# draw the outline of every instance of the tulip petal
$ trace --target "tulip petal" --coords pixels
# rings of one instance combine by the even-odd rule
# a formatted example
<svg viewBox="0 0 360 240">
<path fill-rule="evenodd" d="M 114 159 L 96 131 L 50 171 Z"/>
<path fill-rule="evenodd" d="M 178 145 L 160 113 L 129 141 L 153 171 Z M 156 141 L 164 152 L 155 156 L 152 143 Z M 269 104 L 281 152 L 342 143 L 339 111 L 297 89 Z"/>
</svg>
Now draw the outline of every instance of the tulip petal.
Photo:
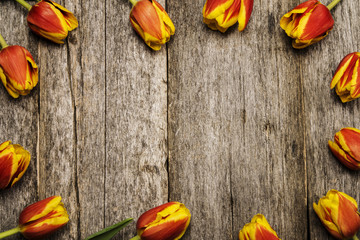
<svg viewBox="0 0 360 240">
<path fill-rule="evenodd" d="M 239 26 L 238 29 L 239 31 L 243 31 L 246 27 L 248 23 L 252 12 L 253 6 L 253 0 L 241 0 L 241 5 L 238 22 L 239 22 Z"/>
<path fill-rule="evenodd" d="M 251 222 L 245 225 L 241 231 L 240 229 L 239 235 L 239 239 L 242 240 L 280 240 L 276 232 L 272 229 L 270 225 L 262 214 L 257 214 L 252 218 Z"/>
<path fill-rule="evenodd" d="M 41 218 L 45 216 L 51 212 L 59 205 L 61 201 L 61 197 L 59 196 L 53 196 L 33 204 L 25 208 L 20 215 L 19 220 L 19 225 L 23 225 L 29 222 L 34 221 Z"/>
<path fill-rule="evenodd" d="M 203 17 L 207 19 L 215 19 L 219 16 L 225 13 L 226 10 L 233 4 L 234 0 L 207 0 L 203 8 Z"/>
<path fill-rule="evenodd" d="M 222 14 L 215 18 L 217 19 L 210 20 L 206 20 L 206 22 L 215 24 L 216 29 L 212 29 L 214 30 L 218 30 L 222 32 L 224 32 L 238 21 L 241 4 L 241 1 L 243 0 L 234 0 L 233 4 Z"/>
<path fill-rule="evenodd" d="M 59 205 L 45 216 L 29 223 L 24 225 L 21 225 L 20 230 L 21 232 L 24 236 L 25 237 L 29 239 L 38 239 L 43 238 L 49 235 L 66 224 L 69 220 L 69 218 L 65 208 L 63 204 L 59 202 Z"/>
<path fill-rule="evenodd" d="M 352 61 L 354 57 L 355 53 L 351 53 L 349 54 L 343 58 L 339 65 L 331 82 L 330 88 L 333 89 L 338 83 L 342 78 L 345 72 Z"/>
<path fill-rule="evenodd" d="M 343 164 L 347 167 L 353 170 L 359 170 L 360 168 L 360 162 L 358 162 L 349 155 L 344 151 L 341 148 L 337 143 L 330 141 L 328 141 L 328 146 L 329 144 L 330 149 L 337 159 Z"/>
<path fill-rule="evenodd" d="M 339 133 L 336 134 L 336 139 L 343 150 L 349 154 L 354 158 L 356 159 L 360 159 L 360 130 L 359 130 L 355 128 L 342 128 Z"/>
<path fill-rule="evenodd" d="M 174 35 L 175 31 L 175 27 L 173 23 L 165 10 L 157 1 L 153 0 L 153 5 L 154 7 L 161 19 L 164 23 L 166 27 L 166 31 L 170 34 L 168 35 Z"/>
<path fill-rule="evenodd" d="M 71 12 L 67 9 L 60 5 L 52 1 L 48 0 L 46 1 L 48 2 L 55 6 L 62 14 L 67 24 L 68 30 L 69 31 L 71 31 L 77 28 L 78 27 L 78 23 L 77 19 L 72 12 Z"/>
<path fill-rule="evenodd" d="M 21 146 L 17 144 L 13 145 L 15 150 L 15 154 L 19 156 L 19 158 L 17 170 L 15 174 L 13 176 L 11 180 L 11 186 L 12 186 L 18 181 L 19 181 L 24 174 L 28 167 L 30 162 L 31 156 L 29 152 L 27 151 Z"/>
<path fill-rule="evenodd" d="M 0 189 L 5 189 L 11 182 L 12 176 L 16 173 L 18 166 L 18 156 L 16 156 L 15 151 L 13 146 L 7 146 L 6 148 L 1 151 L 0 152 Z M 9 141 L 4 143 L 3 142 L 3 146 L 9 143 L 12 143 Z"/>
</svg>

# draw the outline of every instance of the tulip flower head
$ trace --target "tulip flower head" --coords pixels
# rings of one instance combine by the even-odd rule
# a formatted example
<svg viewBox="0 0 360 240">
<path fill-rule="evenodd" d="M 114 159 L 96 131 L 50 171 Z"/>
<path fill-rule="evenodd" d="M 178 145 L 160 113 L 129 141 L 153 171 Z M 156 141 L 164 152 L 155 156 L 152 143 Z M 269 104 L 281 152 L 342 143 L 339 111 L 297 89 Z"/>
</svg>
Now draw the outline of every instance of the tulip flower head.
<svg viewBox="0 0 360 240">
<path fill-rule="evenodd" d="M 68 32 L 73 30 L 78 27 L 78 22 L 76 18 L 73 13 L 68 10 L 60 5 L 52 1 L 48 0 L 42 0 L 34 5 L 30 10 L 27 18 L 28 24 L 32 31 L 39 35 L 52 41 L 56 43 L 63 43 L 63 39 L 64 39 L 68 36 Z"/>
<path fill-rule="evenodd" d="M 3 84 L 8 92 L 13 98 L 17 98 L 21 95 L 25 95 L 29 94 L 32 89 L 37 85 L 38 79 L 38 68 L 32 56 L 29 51 L 22 47 L 17 45 L 11 46 L 5 45 L 0 52 L 0 78 Z"/>
<path fill-rule="evenodd" d="M 280 240 L 276 233 L 271 227 L 264 216 L 261 214 L 257 214 L 252 218 L 251 222 L 245 225 L 241 231 L 240 229 L 239 236 L 239 240 Z"/>
<path fill-rule="evenodd" d="M 203 20 L 206 25 L 213 30 L 218 30 L 224 33 L 226 30 L 237 22 L 239 23 L 238 31 L 243 31 L 247 25 L 251 15 L 253 7 L 253 0 L 207 0 L 203 8 Z"/>
<path fill-rule="evenodd" d="M 313 203 L 314 210 L 320 219 L 325 228 L 337 239 L 345 240 L 353 238 L 360 229 L 360 217 L 357 211 L 358 206 L 356 200 L 344 193 L 336 190 L 330 190 L 326 195 L 319 200 L 318 204 Z"/>
<path fill-rule="evenodd" d="M 294 8 L 294 9 L 287 13 L 281 18 L 280 23 L 281 28 L 284 30 L 289 37 L 293 38 L 293 42 L 292 45 L 294 48 L 301 49 L 313 44 L 319 41 L 328 35 L 328 34 L 333 27 L 334 21 L 331 14 L 329 10 L 329 6 L 327 7 L 316 0 L 309 0 Z"/>
<path fill-rule="evenodd" d="M 328 140 L 328 144 L 330 149 L 337 159 L 347 167 L 353 170 L 360 170 L 360 130 L 355 128 L 344 128 L 335 134 L 334 138 L 334 142 Z"/>
<path fill-rule="evenodd" d="M 348 102 L 360 97 L 360 52 L 355 52 L 349 54 L 343 58 L 338 67 L 331 82 L 331 89 L 335 88 L 337 94 L 340 98 L 343 103 Z"/>
<path fill-rule="evenodd" d="M 68 36 L 68 32 L 73 30 L 78 27 L 78 22 L 76 18 L 73 13 L 68 10 L 60 5 L 50 0 L 42 0 L 32 6 L 23 0 L 16 0 L 21 4 L 29 10 L 27 21 L 30 28 L 36 34 L 56 43 L 63 43 L 63 39 L 64 39 Z"/>
<path fill-rule="evenodd" d="M 137 229 L 138 235 L 132 239 L 151 240 L 177 240 L 181 238 L 184 234 L 190 222 L 191 216 L 190 211 L 186 208 L 184 204 L 177 202 L 170 202 L 149 210 L 141 215 L 137 222 Z"/>
<path fill-rule="evenodd" d="M 69 220 L 68 215 L 63 203 L 61 201 L 61 196 L 53 196 L 33 204 L 25 208 L 20 215 L 19 221 L 19 225 L 20 231 L 25 238 L 30 239 L 40 239 L 44 238 L 48 236 L 66 224 Z"/>
<path fill-rule="evenodd" d="M 21 146 L 16 144 L 11 144 L 11 141 L 6 141 L 0 145 L 0 189 L 10 188 L 18 181 L 19 181 L 24 174 L 28 167 L 30 162 L 30 153 Z"/>
<path fill-rule="evenodd" d="M 27 239 L 32 240 L 43 239 L 47 237 L 66 224 L 69 220 L 68 215 L 60 196 L 53 196 L 30 205 L 23 210 L 20 215 L 19 220 L 19 225 L 15 228 L 2 233 L 0 233 L 0 239 L 14 234 L 19 232 Z"/>
<path fill-rule="evenodd" d="M 134 0 L 131 0 L 133 6 L 130 13 L 130 21 L 133 28 L 138 33 L 148 46 L 154 50 L 160 50 L 162 45 L 169 41 L 172 34 L 173 36 L 175 32 L 175 28 L 170 18 L 167 13 L 164 9 L 159 3 L 154 0 L 142 0 L 138 1 Z"/>
</svg>

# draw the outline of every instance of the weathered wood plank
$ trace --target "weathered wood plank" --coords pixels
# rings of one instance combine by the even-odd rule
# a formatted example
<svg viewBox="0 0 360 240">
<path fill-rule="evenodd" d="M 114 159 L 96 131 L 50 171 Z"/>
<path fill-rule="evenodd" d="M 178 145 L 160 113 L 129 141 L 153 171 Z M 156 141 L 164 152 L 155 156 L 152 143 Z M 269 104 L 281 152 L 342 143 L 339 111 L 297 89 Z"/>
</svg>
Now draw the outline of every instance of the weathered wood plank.
<svg viewBox="0 0 360 240">
<path fill-rule="evenodd" d="M 106 135 L 105 216 L 106 226 L 128 217 L 138 218 L 143 211 L 168 201 L 168 184 L 166 167 L 167 151 L 167 104 L 167 79 L 166 50 L 165 46 L 160 52 L 155 52 L 148 48 L 132 29 L 129 20 L 131 5 L 128 1 L 108 0 L 106 5 Z M 135 224 L 132 224 L 115 239 L 128 239 L 136 234 Z M 164 0 L 159 2 L 164 5 Z"/>
<path fill-rule="evenodd" d="M 38 136 L 37 132 L 38 128 L 38 101 L 39 87 L 34 88 L 30 94 L 26 96 L 21 96 L 17 99 L 13 99 L 7 92 L 1 82 L 0 91 L 0 106 L 1 110 L 0 121 L 0 143 L 8 140 L 12 140 L 13 144 L 20 144 L 31 153 L 31 161 L 27 171 L 21 180 L 10 189 L 1 191 L 0 196 L 0 232 L 16 227 L 20 213 L 24 207 L 38 200 L 37 195 L 37 155 L 36 151 L 37 147 Z M 34 36 L 30 33 L 26 24 L 26 9 L 13 1 L 2 1 L 0 4 L 0 32 L 3 36 L 9 45 L 20 45 L 29 50 L 38 64 L 38 45 Z M 23 239 L 19 234 L 7 239 Z"/>
<path fill-rule="evenodd" d="M 79 19 L 79 28 L 71 33 L 69 39 L 69 47 L 71 74 L 76 115 L 76 131 L 77 183 L 79 198 L 79 234 L 78 239 L 82 239 L 104 227 L 104 200 L 105 194 L 104 183 L 105 161 L 105 74 L 105 1 L 88 1 L 84 4 L 80 1 L 69 1 L 67 7 L 74 9 L 74 13 Z"/>
<path fill-rule="evenodd" d="M 310 239 L 333 239 L 326 231 L 321 224 L 313 210 L 312 203 L 317 201 L 331 189 L 336 189 L 344 192 L 352 196 L 359 202 L 360 200 L 360 174 L 347 169 L 337 161 L 328 148 L 327 141 L 333 139 L 335 133 L 344 127 L 353 127 L 360 128 L 359 111 L 359 99 L 343 105 L 334 90 L 330 90 L 330 83 L 336 69 L 342 58 L 350 52 L 359 51 L 359 20 L 360 8 L 358 3 L 350 1 L 342 1 L 332 12 L 335 22 L 334 30 L 321 42 L 306 50 L 302 56 L 301 69 L 304 85 L 304 92 L 306 124 L 306 139 L 309 201 L 309 213 Z M 327 1 L 324 4 L 331 2 Z"/>
<path fill-rule="evenodd" d="M 301 86 L 298 59 L 278 25 L 280 15 L 286 12 L 292 4 L 287 1 L 264 1 L 256 2 L 253 15 L 247 30 L 240 34 L 235 27 L 225 34 L 211 31 L 202 23 L 201 11 L 204 1 L 169 1 L 168 6 L 177 28 L 176 39 L 169 45 L 169 133 L 170 199 L 182 201 L 189 205 L 193 216 L 191 228 L 185 239 L 237 239 L 238 231 L 257 213 L 263 213 L 280 236 L 287 239 L 304 239 L 306 235 L 306 213 L 305 172 L 303 154 L 303 123 Z M 177 11 L 181 8 L 187 11 Z"/>
<path fill-rule="evenodd" d="M 54 195 L 60 195 L 62 198 L 71 220 L 66 226 L 51 237 L 51 239 L 78 239 L 78 208 L 77 169 L 76 142 L 75 113 L 75 98 L 73 86 L 73 81 L 71 69 L 71 57 L 68 44 L 60 45 L 38 38 L 40 45 L 39 63 L 40 65 L 40 105 L 39 144 L 39 198 L 42 199 Z M 74 7 L 71 1 L 58 1 L 58 3 L 72 11 Z"/>
</svg>

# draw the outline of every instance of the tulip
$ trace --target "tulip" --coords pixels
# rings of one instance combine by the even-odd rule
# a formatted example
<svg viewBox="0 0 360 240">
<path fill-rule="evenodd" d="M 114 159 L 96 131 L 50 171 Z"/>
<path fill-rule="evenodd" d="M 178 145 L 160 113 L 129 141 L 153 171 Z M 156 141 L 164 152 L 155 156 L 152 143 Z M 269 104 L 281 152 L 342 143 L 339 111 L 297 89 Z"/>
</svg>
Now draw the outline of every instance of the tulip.
<svg viewBox="0 0 360 240">
<path fill-rule="evenodd" d="M 60 5 L 50 0 L 42 0 L 38 2 L 33 6 L 32 6 L 23 0 L 15 0 L 29 10 L 29 12 L 27 17 L 27 21 L 30 28 L 34 33 L 56 43 L 64 43 L 63 40 L 68 36 L 68 32 L 73 30 L 78 27 L 78 22 L 76 18 L 73 13 L 68 10 Z"/>
<path fill-rule="evenodd" d="M 6 141 L 0 145 L 0 189 L 11 188 L 15 183 L 19 181 L 24 174 L 27 169 L 29 165 L 31 156 L 29 152 L 25 150 L 22 146 L 15 144 L 11 144 L 11 141 Z"/>
<path fill-rule="evenodd" d="M 319 200 L 318 204 L 313 203 L 314 210 L 320 219 L 325 228 L 337 239 L 341 239 L 344 240 L 353 238 L 354 239 L 358 239 L 355 235 L 360 229 L 360 217 L 357 211 L 358 206 L 356 200 L 344 193 L 340 192 L 336 190 L 330 190 L 326 195 Z"/>
<path fill-rule="evenodd" d="M 360 97 L 360 52 L 355 52 L 347 55 L 343 59 L 339 65 L 331 82 L 331 89 L 335 88 L 337 94 L 340 98 L 343 103 L 348 102 L 356 98 Z"/>
<path fill-rule="evenodd" d="M 25 95 L 29 94 L 31 90 L 35 87 L 38 81 L 38 68 L 32 56 L 29 51 L 22 47 L 16 45 L 12 46 L 8 46 L 2 36 L 0 34 L 0 44 L 2 48 L 0 52 L 0 78 L 3 84 L 8 92 L 13 98 L 17 98 L 21 95 Z"/>
<path fill-rule="evenodd" d="M 138 235 L 131 240 L 137 239 L 146 240 L 176 240 L 181 238 L 184 234 L 190 222 L 191 215 L 189 210 L 185 206 L 184 204 L 177 202 L 170 202 L 149 210 L 141 215 L 137 222 L 137 231 Z"/>
<path fill-rule="evenodd" d="M 69 220 L 68 215 L 60 196 L 53 196 L 33 204 L 25 208 L 21 213 L 19 219 L 19 223 L 18 227 L 2 233 L 0 233 L 0 239 L 14 234 L 19 232 L 27 239 L 33 240 L 38 239 L 42 239 L 48 236 L 66 224 Z"/>
<path fill-rule="evenodd" d="M 294 39 L 292 45 L 295 49 L 301 49 L 313 44 L 319 41 L 328 35 L 328 34 L 333 27 L 334 21 L 330 12 L 330 10 L 341 0 L 335 0 L 330 4 L 327 7 L 316 0 L 309 0 L 299 5 L 289 12 L 284 15 L 281 19 L 280 24 L 281 28 L 285 30 L 286 34 L 290 37 Z"/>
<path fill-rule="evenodd" d="M 271 227 L 264 216 L 261 214 L 257 214 L 252 218 L 251 223 L 246 224 L 243 228 L 239 233 L 239 240 L 280 240 L 280 239 L 276 233 Z"/>
<path fill-rule="evenodd" d="M 247 25 L 251 15 L 253 7 L 253 0 L 207 0 L 203 8 L 203 20 L 206 25 L 213 30 L 218 30 L 224 33 L 226 30 L 237 22 L 239 22 L 238 30 L 243 31 Z"/>
<path fill-rule="evenodd" d="M 172 22 L 167 13 L 164 9 L 159 3 L 154 0 L 142 0 L 138 1 L 134 0 L 130 0 L 133 5 L 130 14 L 130 21 L 134 30 L 138 33 L 148 46 L 154 50 L 160 50 L 162 45 L 169 41 L 172 34 L 173 36 L 175 32 L 175 28 Z"/>
<path fill-rule="evenodd" d="M 334 142 L 328 140 L 328 144 L 332 152 L 340 162 L 350 169 L 355 170 L 360 170 L 360 130 L 355 128 L 344 128 L 335 134 L 334 138 Z"/>
</svg>

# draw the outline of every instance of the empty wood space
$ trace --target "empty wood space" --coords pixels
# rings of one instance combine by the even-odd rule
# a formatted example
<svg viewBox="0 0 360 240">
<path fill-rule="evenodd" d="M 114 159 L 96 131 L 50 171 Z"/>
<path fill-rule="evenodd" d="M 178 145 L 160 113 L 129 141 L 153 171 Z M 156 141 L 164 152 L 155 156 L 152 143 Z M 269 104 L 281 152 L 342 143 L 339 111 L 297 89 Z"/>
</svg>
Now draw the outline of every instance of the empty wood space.
<svg viewBox="0 0 360 240">
<path fill-rule="evenodd" d="M 4 87 L 0 86 L 0 142 L 10 140 L 25 147 L 32 155 L 30 166 L 23 178 L 13 188 L 0 192 L 0 232 L 17 226 L 19 212 L 27 205 L 53 195 L 61 195 L 70 216 L 70 223 L 50 239 L 81 239 L 105 227 L 129 217 L 136 219 L 146 210 L 169 201 L 181 201 L 191 210 L 192 220 L 183 240 L 237 239 L 239 230 L 257 213 L 263 213 L 281 239 L 290 240 L 310 239 L 315 240 L 333 239 L 322 226 L 311 205 L 332 188 L 345 192 L 360 202 L 360 174 L 347 169 L 335 159 L 326 144 L 343 127 L 360 127 L 360 99 L 343 105 L 334 91 L 330 90 L 330 81 L 341 59 L 349 53 L 360 50 L 360 6 L 358 1 L 343 0 L 332 12 L 336 24 L 328 37 L 302 51 L 291 48 L 291 42 L 279 25 L 281 16 L 303 1 L 297 0 L 255 0 L 253 14 L 245 31 L 239 33 L 236 25 L 223 34 L 209 29 L 202 21 L 202 10 L 205 0 L 159 0 L 168 12 L 176 28 L 175 36 L 158 52 L 152 51 L 133 30 L 129 21 L 131 5 L 127 0 L 62 0 L 56 1 L 73 12 L 79 21 L 79 27 L 70 34 L 64 45 L 53 44 L 34 35 L 26 25 L 26 9 L 12 0 L 2 0 L 0 4 L 0 32 L 10 45 L 21 45 L 30 51 L 39 67 L 39 84 L 29 95 L 14 99 L 8 95 Z M 136 234 L 135 221 L 113 239 L 129 239 Z M 7 239 L 24 239 L 19 235 Z"/>
</svg>

